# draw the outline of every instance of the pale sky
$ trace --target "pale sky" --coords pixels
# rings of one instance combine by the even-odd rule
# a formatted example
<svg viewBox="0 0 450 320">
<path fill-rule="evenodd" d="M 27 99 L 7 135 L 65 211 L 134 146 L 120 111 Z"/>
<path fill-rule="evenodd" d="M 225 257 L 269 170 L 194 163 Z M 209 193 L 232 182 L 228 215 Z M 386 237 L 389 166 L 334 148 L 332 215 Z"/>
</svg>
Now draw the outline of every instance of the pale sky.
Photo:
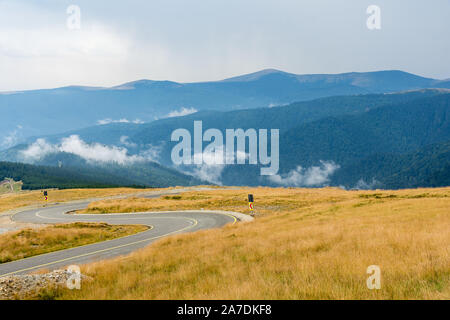
<svg viewBox="0 0 450 320">
<path fill-rule="evenodd" d="M 450 0 L 423 1 L 419 0 L 197 0 L 130 0 L 124 1 L 88 0 L 0 0 L 0 91 L 46 88 L 73 85 L 111 86 L 138 79 L 169 80 L 184 82 L 217 80 L 269 68 L 300 74 L 317 73 L 334 73 L 396 69 L 439 79 L 450 78 Z M 381 12 L 381 30 L 369 30 L 366 25 L 368 5 L 379 5 Z M 68 10 L 69 5 L 77 5 L 81 11 L 80 29 L 67 28 Z"/>
</svg>

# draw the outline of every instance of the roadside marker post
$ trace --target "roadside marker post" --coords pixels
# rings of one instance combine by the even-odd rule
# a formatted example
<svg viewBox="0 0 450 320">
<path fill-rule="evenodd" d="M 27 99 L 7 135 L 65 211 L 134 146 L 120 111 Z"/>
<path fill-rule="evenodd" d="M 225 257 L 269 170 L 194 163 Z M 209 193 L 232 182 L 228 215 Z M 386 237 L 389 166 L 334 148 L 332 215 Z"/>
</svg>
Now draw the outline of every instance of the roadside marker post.
<svg viewBox="0 0 450 320">
<path fill-rule="evenodd" d="M 248 196 L 249 208 L 251 212 L 252 217 L 254 214 L 254 209 L 253 205 L 254 199 L 252 194 L 249 194 Z"/>
</svg>

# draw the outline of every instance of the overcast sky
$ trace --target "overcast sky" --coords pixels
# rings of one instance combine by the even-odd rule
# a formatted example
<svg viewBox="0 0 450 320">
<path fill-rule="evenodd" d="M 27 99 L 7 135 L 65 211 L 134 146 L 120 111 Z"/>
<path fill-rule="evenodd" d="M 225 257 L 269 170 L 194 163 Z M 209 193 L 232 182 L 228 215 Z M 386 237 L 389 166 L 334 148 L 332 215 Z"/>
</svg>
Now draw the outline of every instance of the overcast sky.
<svg viewBox="0 0 450 320">
<path fill-rule="evenodd" d="M 76 85 L 110 86 L 139 79 L 170 80 L 182 82 L 217 80 L 266 68 L 275 68 L 294 73 L 331 73 L 399 69 L 424 76 L 442 79 L 450 77 L 450 0 L 423 1 L 419 0 L 309 0 L 129 0 L 123 1 L 85 0 L 0 0 L 0 91 L 4 91 Z M 368 5 L 377 4 L 381 10 L 381 30 L 369 30 L 366 25 Z M 71 4 L 77 5 L 81 11 L 80 30 L 67 27 L 67 19 L 73 16 L 66 11 Z"/>
</svg>

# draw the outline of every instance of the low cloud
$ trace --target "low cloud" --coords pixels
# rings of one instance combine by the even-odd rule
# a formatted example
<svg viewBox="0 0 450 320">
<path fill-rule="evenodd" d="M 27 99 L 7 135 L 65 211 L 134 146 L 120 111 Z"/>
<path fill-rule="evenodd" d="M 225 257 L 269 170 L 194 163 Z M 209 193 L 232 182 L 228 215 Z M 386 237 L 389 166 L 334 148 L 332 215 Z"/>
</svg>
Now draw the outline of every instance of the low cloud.
<svg viewBox="0 0 450 320">
<path fill-rule="evenodd" d="M 185 173 L 193 176 L 197 178 L 214 184 L 221 185 L 221 179 L 222 173 L 225 168 L 225 159 L 218 157 L 217 159 L 214 152 L 203 152 L 202 154 L 203 164 L 194 164 L 182 167 L 181 170 Z M 198 154 L 195 154 L 192 159 L 196 158 Z M 223 148 L 219 151 L 223 153 Z"/>
<path fill-rule="evenodd" d="M 183 166 L 183 172 L 187 174 L 191 175 L 199 179 L 218 185 L 222 185 L 221 178 L 222 178 L 222 174 L 226 166 L 226 162 L 231 159 L 234 159 L 235 161 L 240 158 L 243 159 L 248 159 L 248 153 L 243 152 L 239 151 L 227 156 L 225 151 L 224 151 L 223 147 L 218 147 L 216 155 L 216 150 L 206 151 L 202 152 L 202 157 L 203 163 L 199 165 L 195 164 L 187 166 Z M 193 155 L 193 159 L 197 158 L 197 154 Z"/>
<path fill-rule="evenodd" d="M 211 165 L 204 164 L 200 165 L 196 165 L 191 172 L 185 172 L 196 177 L 197 178 L 214 184 L 221 185 L 221 179 L 222 173 L 225 167 L 225 165 Z"/>
<path fill-rule="evenodd" d="M 329 178 L 340 166 L 331 161 L 324 161 L 320 160 L 321 166 L 313 166 L 308 168 L 304 168 L 299 166 L 295 169 L 284 175 L 277 175 L 269 176 L 270 181 L 279 185 L 286 186 L 293 186 L 297 187 L 308 186 L 321 186 L 329 182 Z"/>
<path fill-rule="evenodd" d="M 15 129 L 11 131 L 4 137 L 3 138 L 0 143 L 0 149 L 6 149 L 12 147 L 17 144 L 19 143 L 20 137 L 20 132 L 19 132 L 22 128 L 22 126 L 18 125 Z"/>
<path fill-rule="evenodd" d="M 140 152 L 140 156 L 144 158 L 145 160 L 149 161 L 158 162 L 159 164 L 159 160 L 163 147 L 163 145 L 156 146 L 149 144 L 144 146 L 145 149 L 144 150 Z"/>
<path fill-rule="evenodd" d="M 375 179 L 373 178 L 371 182 L 367 182 L 363 179 L 361 178 L 356 184 L 353 188 L 353 189 L 357 189 L 366 190 L 374 189 L 377 187 L 381 186 L 381 183 Z"/>
<path fill-rule="evenodd" d="M 163 147 L 163 144 L 159 145 L 160 146 L 155 146 L 151 144 L 138 144 L 129 140 L 131 139 L 127 136 L 121 136 L 119 140 L 120 144 L 128 148 L 138 148 L 138 146 L 140 151 L 139 155 L 148 161 L 159 162 L 160 155 L 162 151 Z"/>
<path fill-rule="evenodd" d="M 199 111 L 194 108 L 184 108 L 184 107 L 179 110 L 175 110 L 171 112 L 166 116 L 167 118 L 174 117 L 185 116 L 196 112 Z"/>
<path fill-rule="evenodd" d="M 121 136 L 119 140 L 121 144 L 127 147 L 137 147 L 137 144 L 129 141 L 129 137 L 127 136 Z"/>
<path fill-rule="evenodd" d="M 108 146 L 97 143 L 89 144 L 85 142 L 77 135 L 72 135 L 69 137 L 62 139 L 60 144 L 50 144 L 44 139 L 38 139 L 25 150 L 21 151 L 22 156 L 28 160 L 34 161 L 39 160 L 52 153 L 63 152 L 76 155 L 88 161 L 107 163 L 115 163 L 123 165 L 133 163 L 139 161 L 149 160 L 144 157 L 139 155 L 128 155 L 128 149 L 115 146 Z"/>
<path fill-rule="evenodd" d="M 39 138 L 25 150 L 20 151 L 21 154 L 25 159 L 33 161 L 39 160 L 46 156 L 47 155 L 53 153 L 58 152 L 58 148 L 53 145 L 49 144 L 45 139 Z"/>
<path fill-rule="evenodd" d="M 269 103 L 268 108 L 272 108 L 277 107 L 286 106 L 289 104 L 285 103 L 275 103 L 271 102 L 273 103 Z"/>
<path fill-rule="evenodd" d="M 137 119 L 132 121 L 125 118 L 120 119 L 116 120 L 109 118 L 105 118 L 107 119 L 98 120 L 97 123 L 99 125 L 104 125 L 114 123 L 128 123 L 141 124 L 145 122 L 143 120 Z"/>
</svg>

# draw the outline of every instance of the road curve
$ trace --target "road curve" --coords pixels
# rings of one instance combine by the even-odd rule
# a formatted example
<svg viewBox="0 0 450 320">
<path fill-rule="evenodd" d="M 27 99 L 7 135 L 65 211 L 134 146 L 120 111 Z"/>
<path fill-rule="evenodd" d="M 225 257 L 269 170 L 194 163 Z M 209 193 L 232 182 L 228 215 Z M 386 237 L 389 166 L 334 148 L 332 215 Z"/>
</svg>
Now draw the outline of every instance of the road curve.
<svg viewBox="0 0 450 320">
<path fill-rule="evenodd" d="M 138 224 L 150 226 L 148 230 L 133 235 L 106 241 L 48 253 L 6 263 L 0 264 L 0 277 L 15 274 L 23 274 L 42 269 L 54 270 L 68 265 L 92 262 L 130 253 L 149 244 L 163 237 L 180 233 L 192 232 L 204 229 L 219 227 L 229 223 L 233 223 L 248 216 L 237 213 L 229 213 L 217 211 L 202 211 L 152 212 L 116 214 L 68 214 L 68 212 L 85 208 L 90 202 L 86 201 L 73 204 L 66 204 L 23 211 L 15 214 L 12 219 L 16 221 L 32 223 L 45 224 L 80 222 L 104 222 L 110 224 Z"/>
</svg>

